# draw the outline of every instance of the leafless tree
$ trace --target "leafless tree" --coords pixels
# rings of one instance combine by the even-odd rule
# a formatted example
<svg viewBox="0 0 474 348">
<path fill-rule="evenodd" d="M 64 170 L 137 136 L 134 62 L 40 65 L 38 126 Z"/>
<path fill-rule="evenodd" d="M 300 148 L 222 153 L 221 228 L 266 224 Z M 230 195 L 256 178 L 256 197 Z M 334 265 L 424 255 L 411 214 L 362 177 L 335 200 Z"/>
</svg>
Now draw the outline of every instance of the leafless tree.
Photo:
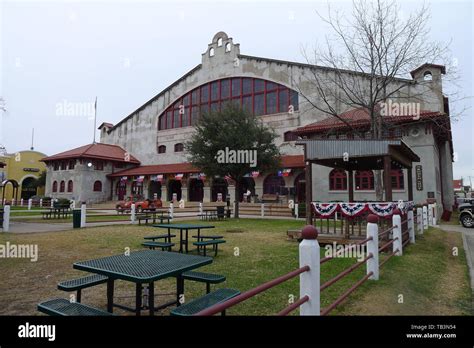
<svg viewBox="0 0 474 348">
<path fill-rule="evenodd" d="M 333 35 L 326 37 L 323 48 L 315 48 L 312 58 L 304 51 L 305 56 L 309 63 L 328 68 L 323 74 L 323 69 L 311 69 L 302 82 L 310 85 L 313 95 L 306 95 L 302 88 L 298 87 L 301 94 L 311 107 L 329 116 L 339 119 L 356 135 L 361 135 L 347 120 L 340 117 L 341 110 L 357 109 L 365 109 L 370 117 L 370 134 L 373 139 L 381 139 L 386 125 L 380 111 L 380 104 L 392 99 L 409 97 L 412 102 L 423 99 L 422 92 L 408 94 L 408 86 L 413 85 L 414 81 L 408 78 L 410 71 L 424 63 L 441 63 L 449 68 L 451 77 L 456 78 L 455 68 L 449 56 L 449 43 L 445 44 L 429 41 L 429 25 L 430 9 L 424 4 L 415 12 L 404 16 L 397 1 L 392 0 L 362 1 L 353 1 L 353 11 L 349 18 L 328 6 L 328 16 L 317 15 L 329 26 Z M 381 171 L 376 171 L 375 180 L 376 199 L 383 200 Z"/>
</svg>

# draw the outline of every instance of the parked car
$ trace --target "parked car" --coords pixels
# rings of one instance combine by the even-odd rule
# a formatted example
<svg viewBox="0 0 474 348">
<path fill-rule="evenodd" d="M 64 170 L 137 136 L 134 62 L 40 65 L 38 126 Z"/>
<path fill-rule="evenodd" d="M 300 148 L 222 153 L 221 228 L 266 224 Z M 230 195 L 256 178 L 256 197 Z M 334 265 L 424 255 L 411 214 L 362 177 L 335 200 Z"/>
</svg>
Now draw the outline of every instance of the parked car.
<svg viewBox="0 0 474 348">
<path fill-rule="evenodd" d="M 118 213 L 121 213 L 130 211 L 132 203 L 135 203 L 137 213 L 140 212 L 144 209 L 154 209 L 162 207 L 162 201 L 159 199 L 155 200 L 145 199 L 143 197 L 135 196 L 129 196 L 126 200 L 120 201 L 116 204 L 116 209 Z"/>
<path fill-rule="evenodd" d="M 474 204 L 463 204 L 463 205 L 462 209 L 460 206 L 460 212 L 459 219 L 461 223 L 464 227 L 470 228 L 474 227 Z"/>
</svg>

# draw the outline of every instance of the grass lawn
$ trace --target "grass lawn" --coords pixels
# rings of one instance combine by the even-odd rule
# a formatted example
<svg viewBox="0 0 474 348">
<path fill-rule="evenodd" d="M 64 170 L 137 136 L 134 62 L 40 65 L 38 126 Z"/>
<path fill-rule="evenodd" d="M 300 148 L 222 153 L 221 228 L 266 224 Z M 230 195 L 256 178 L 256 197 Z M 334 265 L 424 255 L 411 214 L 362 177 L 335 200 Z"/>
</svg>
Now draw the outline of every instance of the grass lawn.
<svg viewBox="0 0 474 348">
<path fill-rule="evenodd" d="M 446 233 L 435 229 L 431 229 L 413 245 L 409 246 L 404 256 L 391 259 L 382 269 L 380 281 L 368 281 L 331 314 L 355 315 L 360 314 L 427 314 L 466 315 L 471 313 L 471 302 L 466 263 L 460 235 Z M 25 259 L 5 259 L 0 262 L 0 273 L 2 277 L 0 284 L 0 315 L 37 315 L 36 303 L 54 297 L 65 297 L 69 295 L 56 289 L 57 282 L 79 276 L 84 273 L 72 269 L 73 262 L 122 253 L 127 247 L 133 250 L 140 250 L 143 236 L 159 233 L 155 228 L 145 226 L 116 225 L 61 232 L 34 234 L 0 234 L 0 243 L 38 244 L 39 258 L 36 263 Z M 298 268 L 298 242 L 286 240 L 286 230 L 303 227 L 303 222 L 292 220 L 270 220 L 242 219 L 212 223 L 217 227 L 211 234 L 223 234 L 228 243 L 219 246 L 219 253 L 211 265 L 205 266 L 201 270 L 227 275 L 227 282 L 213 287 L 231 287 L 244 291 Z M 293 296 L 296 300 L 299 295 L 299 280 L 295 278 L 227 310 L 229 315 L 272 315 L 284 308 Z M 365 274 L 365 265 L 322 292 L 322 307 L 326 306 Z M 106 288 L 104 284 L 83 291 L 83 302 L 103 309 L 106 304 Z M 326 281 L 356 261 L 352 259 L 335 259 L 322 265 L 322 282 Z M 116 284 L 116 302 L 132 306 L 134 302 L 134 284 L 118 280 Z M 155 299 L 155 304 L 174 299 L 175 279 L 157 281 L 155 293 L 168 293 Z M 205 284 L 186 281 L 185 288 L 186 301 L 205 293 Z M 450 251 L 453 246 L 459 247 L 459 256 L 453 257 Z M 404 304 L 397 304 L 397 295 L 404 294 Z M 131 314 L 117 309 L 116 314 Z"/>
</svg>

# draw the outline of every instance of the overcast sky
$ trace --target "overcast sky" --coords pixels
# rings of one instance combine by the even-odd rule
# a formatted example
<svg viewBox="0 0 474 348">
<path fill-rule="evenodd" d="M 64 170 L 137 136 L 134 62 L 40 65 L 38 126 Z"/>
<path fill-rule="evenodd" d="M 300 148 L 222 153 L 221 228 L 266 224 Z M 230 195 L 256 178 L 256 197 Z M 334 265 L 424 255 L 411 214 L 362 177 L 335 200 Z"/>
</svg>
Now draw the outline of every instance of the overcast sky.
<svg viewBox="0 0 474 348">
<path fill-rule="evenodd" d="M 318 1 L 205 1 L 113 1 L 0 1 L 0 68 L 0 94 L 6 102 L 7 112 L 2 115 L 0 142 L 10 153 L 30 148 L 32 127 L 35 129 L 35 149 L 49 155 L 89 143 L 93 137 L 93 118 L 87 109 L 98 95 L 98 126 L 102 121 L 116 123 L 202 61 L 201 56 L 215 33 L 223 30 L 241 46 L 241 53 L 277 59 L 305 62 L 300 49 L 305 46 L 310 47 L 322 40 L 329 30 L 318 18 L 316 10 L 325 13 L 326 2 Z M 473 8 L 470 0 L 462 1 L 431 1 L 431 35 L 433 40 L 447 42 L 452 39 L 451 49 L 462 73 L 462 95 L 473 96 Z M 472 109 L 466 112 L 463 119 L 453 123 L 454 150 L 458 155 L 454 166 L 455 178 L 472 176 L 474 182 L 473 127 Z M 63 109 L 71 103 L 85 107 L 81 115 L 69 116 Z M 408 13 L 422 4 L 417 1 L 402 2 L 402 11 Z M 451 108 L 459 110 L 471 105 L 472 99 L 455 103 L 451 101 Z M 334 4 L 343 8 L 349 15 L 352 4 L 348 1 L 338 1 Z"/>
</svg>

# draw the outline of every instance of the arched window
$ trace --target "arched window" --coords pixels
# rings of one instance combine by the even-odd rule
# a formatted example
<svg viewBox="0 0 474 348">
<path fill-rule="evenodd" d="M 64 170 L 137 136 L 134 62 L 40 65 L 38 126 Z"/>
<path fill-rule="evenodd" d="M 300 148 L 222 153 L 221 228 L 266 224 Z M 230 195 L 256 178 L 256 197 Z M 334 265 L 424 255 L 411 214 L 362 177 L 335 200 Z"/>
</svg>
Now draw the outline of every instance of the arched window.
<svg viewBox="0 0 474 348">
<path fill-rule="evenodd" d="M 101 192 L 102 190 L 102 182 L 98 180 L 94 182 L 93 189 L 94 192 Z"/>
<path fill-rule="evenodd" d="M 65 181 L 61 181 L 60 184 L 60 192 L 65 192 Z"/>
<path fill-rule="evenodd" d="M 223 43 L 223 39 L 222 38 L 218 38 L 217 42 L 217 46 L 220 47 L 221 47 Z"/>
<path fill-rule="evenodd" d="M 299 110 L 298 92 L 290 89 L 283 85 L 261 79 L 242 77 L 235 77 L 213 81 L 202 85 L 194 89 L 187 93 L 170 105 L 167 108 L 158 118 L 158 129 L 161 130 L 184 127 L 193 126 L 202 114 L 223 109 L 227 104 L 232 103 L 257 116 L 278 113 L 287 113 L 291 111 L 295 111 Z"/>
<path fill-rule="evenodd" d="M 73 182 L 74 181 L 70 180 L 68 182 L 67 188 L 67 192 L 73 192 Z"/>
<path fill-rule="evenodd" d="M 423 75 L 424 80 L 427 81 L 431 81 L 432 79 L 432 73 L 429 71 L 425 71 Z"/>
<path fill-rule="evenodd" d="M 158 153 L 161 154 L 166 153 L 166 147 L 165 145 L 161 145 L 159 146 L 158 147 Z"/>
<path fill-rule="evenodd" d="M 374 176 L 373 172 L 370 170 L 368 171 L 356 171 L 355 174 L 355 189 L 358 190 L 373 190 L 374 188 Z"/>
<path fill-rule="evenodd" d="M 230 43 L 226 43 L 225 48 L 225 52 L 230 52 L 231 50 L 231 44 Z"/>
<path fill-rule="evenodd" d="M 283 178 L 283 177 L 276 175 L 269 175 L 265 178 L 264 183 L 263 194 L 280 194 L 281 189 L 279 188 L 284 187 L 285 187 L 285 182 Z"/>
<path fill-rule="evenodd" d="M 214 56 L 215 52 L 214 48 L 210 48 L 209 52 L 209 56 L 212 57 Z"/>
<path fill-rule="evenodd" d="M 332 190 L 347 190 L 347 175 L 345 171 L 337 169 L 333 169 L 329 174 L 329 189 Z"/>
<path fill-rule="evenodd" d="M 57 181 L 54 181 L 52 185 L 52 192 L 57 192 Z"/>
<path fill-rule="evenodd" d="M 178 143 L 174 145 L 174 151 L 177 152 L 183 152 L 184 148 L 184 145 L 182 143 Z"/>
<path fill-rule="evenodd" d="M 391 170 L 391 183 L 392 189 L 396 189 L 400 190 L 404 189 L 404 179 L 403 170 L 399 169 L 394 169 L 396 170 Z"/>
</svg>

